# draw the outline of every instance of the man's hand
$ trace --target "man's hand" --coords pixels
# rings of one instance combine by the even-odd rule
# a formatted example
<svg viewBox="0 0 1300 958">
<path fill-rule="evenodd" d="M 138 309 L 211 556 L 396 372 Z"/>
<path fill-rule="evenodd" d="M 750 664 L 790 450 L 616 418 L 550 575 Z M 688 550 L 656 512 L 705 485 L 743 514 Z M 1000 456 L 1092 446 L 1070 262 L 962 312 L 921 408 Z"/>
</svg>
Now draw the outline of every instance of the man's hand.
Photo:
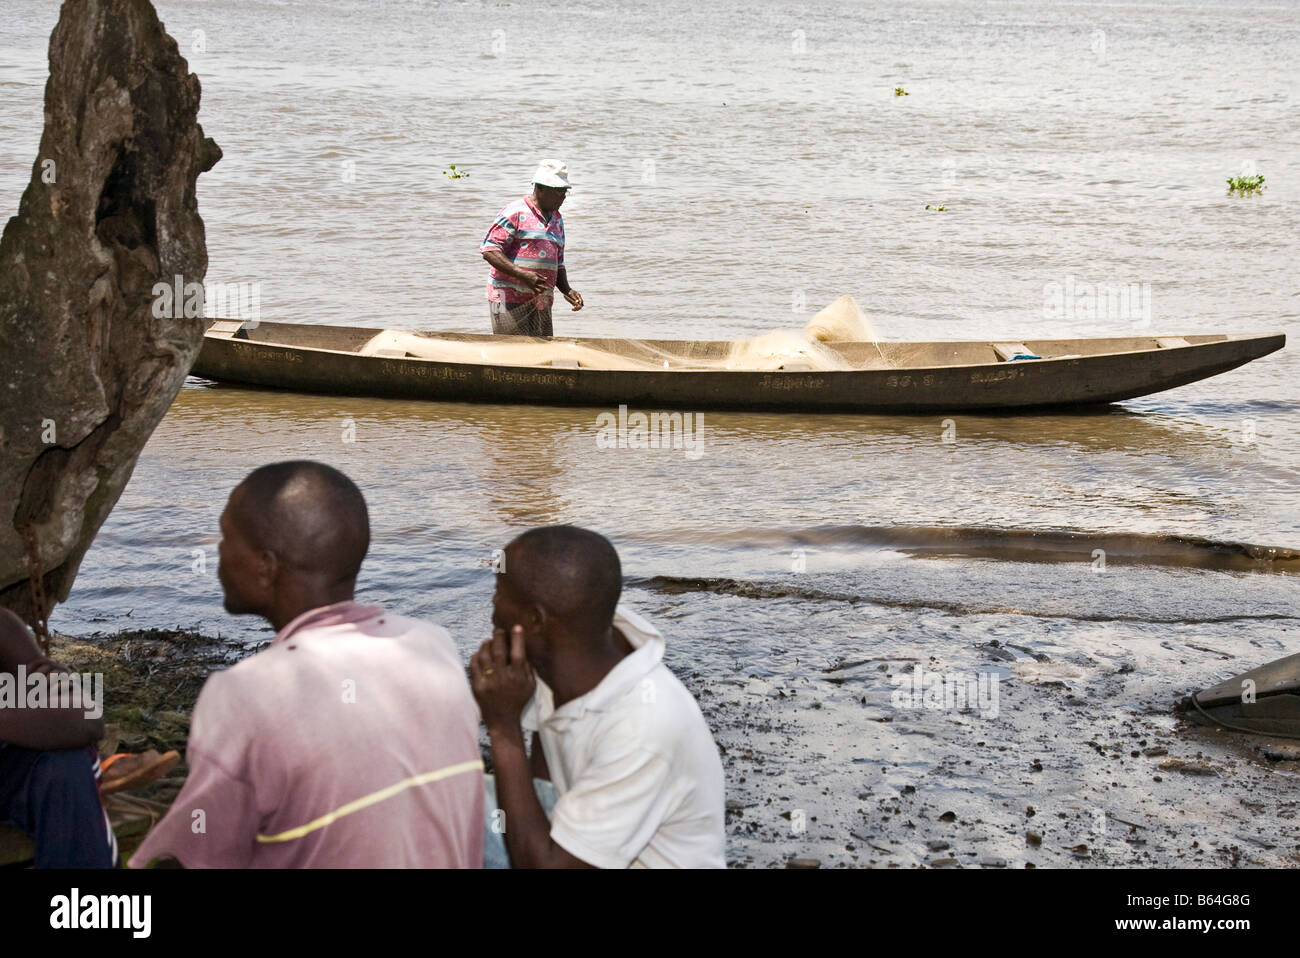
<svg viewBox="0 0 1300 958">
<path fill-rule="evenodd" d="M 534 271 L 515 266 L 513 262 L 500 249 L 493 246 L 485 250 L 481 254 L 485 261 L 500 272 L 514 277 L 535 294 L 545 293 L 549 287 L 546 279 Z"/>
<path fill-rule="evenodd" d="M 534 788 L 520 723 L 521 712 L 534 692 L 537 683 L 526 659 L 524 629 L 518 624 L 512 628 L 508 647 L 505 633 L 499 629 L 470 659 L 471 686 L 489 734 L 496 779 L 497 799 L 509 825 L 505 833 L 505 840 L 512 866 L 516 868 L 593 868 L 551 839 L 549 822 Z M 540 744 L 535 736 L 534 747 L 540 751 Z"/>
<path fill-rule="evenodd" d="M 573 311 L 580 310 L 583 306 L 583 301 L 581 295 L 575 290 L 571 289 L 563 294 L 564 298 L 572 305 Z"/>
<path fill-rule="evenodd" d="M 534 693 L 536 682 L 531 668 L 526 659 L 523 626 L 515 625 L 512 630 L 508 646 L 504 631 L 496 628 L 493 638 L 483 643 L 470 659 L 471 687 L 482 713 L 484 723 L 490 733 L 495 730 L 518 729 L 522 711 Z"/>
<path fill-rule="evenodd" d="M 547 280 L 539 274 L 530 270 L 520 268 L 516 270 L 516 277 L 520 280 L 536 294 L 541 294 L 546 292 L 549 287 Z"/>
</svg>

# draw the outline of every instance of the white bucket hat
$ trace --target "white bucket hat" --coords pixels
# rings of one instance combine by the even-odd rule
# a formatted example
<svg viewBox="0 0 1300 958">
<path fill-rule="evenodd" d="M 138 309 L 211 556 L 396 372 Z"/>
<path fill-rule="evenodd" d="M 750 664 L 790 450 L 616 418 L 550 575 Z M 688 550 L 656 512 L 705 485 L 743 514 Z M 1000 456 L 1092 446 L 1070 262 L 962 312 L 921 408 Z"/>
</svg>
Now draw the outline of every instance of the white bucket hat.
<svg viewBox="0 0 1300 958">
<path fill-rule="evenodd" d="M 571 188 L 566 165 L 563 161 L 555 160 L 544 160 L 540 164 L 531 182 L 544 186 L 563 189 Z"/>
</svg>

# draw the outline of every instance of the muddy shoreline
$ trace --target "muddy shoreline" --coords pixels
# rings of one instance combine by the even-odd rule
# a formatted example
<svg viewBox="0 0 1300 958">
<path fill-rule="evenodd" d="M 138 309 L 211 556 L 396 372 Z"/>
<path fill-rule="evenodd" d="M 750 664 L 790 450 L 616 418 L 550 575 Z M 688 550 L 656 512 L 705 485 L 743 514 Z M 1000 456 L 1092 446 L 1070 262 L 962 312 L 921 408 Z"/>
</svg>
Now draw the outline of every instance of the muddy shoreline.
<svg viewBox="0 0 1300 958">
<path fill-rule="evenodd" d="M 899 704 L 890 690 L 919 667 L 938 673 L 949 667 L 935 655 L 924 659 L 850 657 L 777 679 L 748 674 L 740 666 L 732 676 L 705 680 L 669 654 L 668 663 L 698 699 L 721 751 L 727 780 L 728 863 L 733 867 L 1293 867 L 1300 863 L 1300 742 L 1244 736 L 1190 724 L 1172 707 L 1191 688 L 1157 672 L 1142 674 L 1131 664 L 1055 662 L 1050 655 L 995 642 L 981 648 L 985 657 L 1005 666 L 996 714 Z M 107 734 L 100 751 L 185 748 L 192 706 L 207 675 L 253 652 L 191 631 L 124 631 L 79 637 L 55 636 L 52 654 L 76 670 L 104 673 Z M 188 769 L 183 762 L 171 775 L 136 794 L 164 805 L 175 799 Z"/>
<path fill-rule="evenodd" d="M 55 633 L 50 644 L 51 655 L 75 671 L 103 674 L 105 737 L 99 744 L 101 758 L 119 751 L 138 752 L 151 748 L 164 752 L 175 748 L 183 759 L 170 775 L 130 794 L 165 807 L 178 795 L 188 771 L 184 758 L 192 708 L 207 675 L 235 660 L 230 651 L 211 639 L 194 632 L 149 629 L 75 637 Z M 144 836 L 119 834 L 119 850 L 125 863 Z"/>
</svg>

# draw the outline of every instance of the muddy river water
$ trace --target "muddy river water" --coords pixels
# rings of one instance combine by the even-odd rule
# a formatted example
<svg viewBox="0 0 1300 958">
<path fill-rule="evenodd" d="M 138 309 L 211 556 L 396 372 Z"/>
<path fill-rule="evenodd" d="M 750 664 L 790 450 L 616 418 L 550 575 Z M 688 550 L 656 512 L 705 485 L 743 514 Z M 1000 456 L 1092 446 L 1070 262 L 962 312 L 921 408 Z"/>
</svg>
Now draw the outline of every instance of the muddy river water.
<svg viewBox="0 0 1300 958">
<path fill-rule="evenodd" d="M 829 865 L 1290 863 L 1297 852 L 1295 763 L 1267 759 L 1251 744 L 1178 729 L 1174 698 L 1300 648 L 1300 582 L 1295 559 L 1252 559 L 1224 542 L 1300 548 L 1300 355 L 1293 346 L 1237 371 L 1168 393 L 1076 415 L 909 417 L 701 413 L 698 450 L 601 448 L 597 411 L 334 399 L 188 383 L 160 426 L 52 623 L 67 633 L 179 625 L 251 649 L 269 634 L 222 611 L 216 572 L 217 519 L 230 488 L 259 463 L 294 457 L 322 458 L 352 475 L 369 499 L 374 531 L 361 597 L 446 624 L 467 654 L 489 627 L 490 554 L 524 527 L 570 521 L 607 533 L 624 557 L 627 601 L 661 625 L 669 663 L 701 698 L 727 762 L 731 861 L 771 865 L 797 854 Z M 226 157 L 198 186 L 215 282 L 249 284 L 263 319 L 413 329 L 488 329 L 478 244 L 497 210 L 522 190 L 540 155 L 566 158 L 576 186 L 565 208 L 569 275 L 588 307 L 555 310 L 557 331 L 573 335 L 734 338 L 802 324 L 839 294 L 852 293 L 887 339 L 998 339 L 1300 329 L 1297 94 L 1300 16 L 1292 5 L 897 4 L 568 4 L 561 19 L 498 3 L 214 2 L 157 6 L 203 84 L 202 121 Z M 46 44 L 58 6 L 36 0 L 7 0 L 0 46 L 0 208 L 14 209 L 39 144 Z M 1225 177 L 1259 172 L 1269 187 L 1256 197 L 1226 196 Z M 1136 290 L 1117 307 L 1105 288 Z"/>
</svg>

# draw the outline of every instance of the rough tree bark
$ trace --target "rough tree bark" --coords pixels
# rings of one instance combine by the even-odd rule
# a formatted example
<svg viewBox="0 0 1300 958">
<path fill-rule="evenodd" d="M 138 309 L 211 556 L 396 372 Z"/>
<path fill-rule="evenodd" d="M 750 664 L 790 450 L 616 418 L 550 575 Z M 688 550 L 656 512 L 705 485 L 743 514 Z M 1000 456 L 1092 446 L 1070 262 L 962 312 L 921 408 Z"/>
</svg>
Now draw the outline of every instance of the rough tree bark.
<svg viewBox="0 0 1300 958">
<path fill-rule="evenodd" d="M 202 320 L 194 316 L 154 317 L 155 283 L 202 283 L 207 265 L 204 227 L 197 210 L 196 179 L 220 159 L 221 151 L 196 122 L 201 87 L 147 0 L 66 0 L 49 45 L 50 76 L 45 89 L 45 126 L 30 184 L 0 240 L 0 513 L 0 601 L 34 625 L 51 603 L 66 599 L 85 552 L 122 491 L 145 443 L 179 390 L 202 343 Z M 41 586 L 47 607 L 41 610 L 31 580 Z"/>
</svg>

